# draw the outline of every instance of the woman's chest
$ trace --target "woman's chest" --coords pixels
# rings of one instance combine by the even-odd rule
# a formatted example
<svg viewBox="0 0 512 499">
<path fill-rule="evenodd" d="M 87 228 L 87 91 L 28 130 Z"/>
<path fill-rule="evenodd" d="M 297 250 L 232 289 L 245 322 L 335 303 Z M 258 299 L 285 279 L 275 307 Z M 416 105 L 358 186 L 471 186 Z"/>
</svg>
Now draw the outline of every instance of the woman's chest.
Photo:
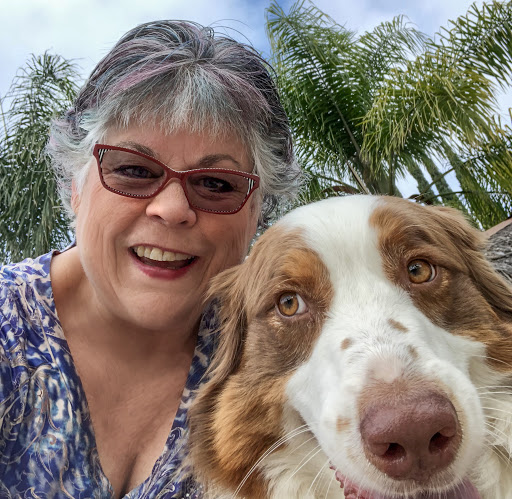
<svg viewBox="0 0 512 499">
<path fill-rule="evenodd" d="M 171 396 L 162 400 L 148 388 L 147 396 L 130 398 L 120 401 L 113 397 L 89 397 L 89 406 L 99 460 L 103 472 L 113 487 L 115 497 L 122 497 L 147 479 L 151 474 L 155 464 L 167 447 L 174 420 L 180 401 L 179 397 Z M 173 434 L 179 437 L 179 426 Z"/>
<path fill-rule="evenodd" d="M 0 409 L 3 415 L 0 430 L 0 482 L 4 491 L 15 497 L 32 496 L 62 498 L 98 498 L 103 499 L 122 496 L 141 497 L 136 486 L 150 477 L 142 486 L 146 498 L 156 497 L 163 490 L 176 490 L 180 484 L 174 473 L 181 463 L 181 449 L 185 440 L 182 416 L 169 435 L 176 410 L 169 407 L 166 413 L 140 398 L 125 406 L 115 399 L 104 417 L 99 417 L 97 432 L 79 378 L 60 361 L 57 367 L 31 359 L 29 363 L 16 367 L 19 382 L 17 388 L 0 401 Z"/>
</svg>

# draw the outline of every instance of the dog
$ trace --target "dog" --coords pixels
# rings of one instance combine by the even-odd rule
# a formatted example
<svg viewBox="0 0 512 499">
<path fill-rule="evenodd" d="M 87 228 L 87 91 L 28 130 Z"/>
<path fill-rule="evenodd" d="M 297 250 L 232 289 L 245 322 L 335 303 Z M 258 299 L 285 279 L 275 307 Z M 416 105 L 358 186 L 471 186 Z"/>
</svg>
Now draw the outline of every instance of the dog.
<svg viewBox="0 0 512 499">
<path fill-rule="evenodd" d="M 218 348 L 207 379 L 190 409 L 190 457 L 196 479 L 203 485 L 206 497 L 265 499 L 357 498 L 362 499 L 512 499 L 512 291 L 483 256 L 485 237 L 452 208 L 424 206 L 398 198 L 355 195 L 328 199 L 292 210 L 260 237 L 245 262 L 216 276 L 209 295 L 220 301 L 221 321 Z"/>
</svg>

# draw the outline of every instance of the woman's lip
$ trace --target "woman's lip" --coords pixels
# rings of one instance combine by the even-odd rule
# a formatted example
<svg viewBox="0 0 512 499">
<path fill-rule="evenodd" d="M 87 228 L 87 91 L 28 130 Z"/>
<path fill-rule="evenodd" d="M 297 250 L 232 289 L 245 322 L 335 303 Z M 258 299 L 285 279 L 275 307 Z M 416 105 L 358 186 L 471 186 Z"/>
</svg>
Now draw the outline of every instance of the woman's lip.
<svg viewBox="0 0 512 499">
<path fill-rule="evenodd" d="M 188 273 L 195 265 L 199 259 L 198 257 L 192 257 L 190 263 L 180 268 L 175 269 L 157 266 L 149 265 L 143 262 L 131 248 L 129 253 L 137 268 L 149 277 L 170 280 L 177 279 Z"/>
</svg>

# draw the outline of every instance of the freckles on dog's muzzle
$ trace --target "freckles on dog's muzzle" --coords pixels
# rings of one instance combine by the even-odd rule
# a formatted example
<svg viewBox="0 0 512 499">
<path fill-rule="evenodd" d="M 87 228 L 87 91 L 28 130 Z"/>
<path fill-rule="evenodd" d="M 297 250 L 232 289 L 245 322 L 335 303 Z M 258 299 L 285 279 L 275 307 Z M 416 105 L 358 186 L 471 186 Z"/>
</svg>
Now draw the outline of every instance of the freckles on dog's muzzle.
<svg viewBox="0 0 512 499">
<path fill-rule="evenodd" d="M 361 442 L 357 445 L 363 458 L 356 461 L 351 456 L 358 455 L 346 452 L 349 460 L 337 462 L 333 448 L 328 451 L 336 464 L 336 478 L 343 489 L 344 497 L 355 499 L 481 499 L 480 494 L 471 480 L 466 461 L 468 439 L 472 433 L 466 433 L 466 415 L 453 393 L 434 376 L 438 371 L 427 374 L 411 368 L 405 352 L 413 353 L 417 360 L 419 354 L 397 346 L 393 354 L 389 342 L 372 353 L 370 347 L 360 348 L 355 341 L 348 349 L 349 354 L 344 360 L 353 366 L 357 365 L 364 381 L 354 400 L 357 412 L 352 418 L 350 437 L 342 437 L 347 429 L 337 430 L 344 441 Z M 375 476 L 374 482 L 368 480 L 370 476 Z M 352 347 L 356 355 L 349 355 Z"/>
</svg>

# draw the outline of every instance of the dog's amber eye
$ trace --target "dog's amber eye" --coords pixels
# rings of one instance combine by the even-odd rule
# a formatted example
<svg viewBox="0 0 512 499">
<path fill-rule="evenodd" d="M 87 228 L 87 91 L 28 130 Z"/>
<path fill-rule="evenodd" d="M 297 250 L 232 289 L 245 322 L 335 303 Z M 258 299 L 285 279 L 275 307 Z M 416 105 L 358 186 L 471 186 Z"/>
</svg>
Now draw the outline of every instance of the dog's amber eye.
<svg viewBox="0 0 512 499">
<path fill-rule="evenodd" d="M 278 312 L 285 317 L 290 317 L 296 315 L 301 314 L 307 311 L 307 307 L 303 299 L 297 293 L 291 292 L 286 292 L 281 295 L 278 300 L 277 304 Z"/>
<path fill-rule="evenodd" d="M 428 262 L 428 261 L 420 259 L 416 259 L 409 262 L 408 267 L 408 271 L 409 279 L 412 283 L 416 284 L 420 284 L 432 281 L 436 275 L 436 271 L 433 265 Z"/>
</svg>

